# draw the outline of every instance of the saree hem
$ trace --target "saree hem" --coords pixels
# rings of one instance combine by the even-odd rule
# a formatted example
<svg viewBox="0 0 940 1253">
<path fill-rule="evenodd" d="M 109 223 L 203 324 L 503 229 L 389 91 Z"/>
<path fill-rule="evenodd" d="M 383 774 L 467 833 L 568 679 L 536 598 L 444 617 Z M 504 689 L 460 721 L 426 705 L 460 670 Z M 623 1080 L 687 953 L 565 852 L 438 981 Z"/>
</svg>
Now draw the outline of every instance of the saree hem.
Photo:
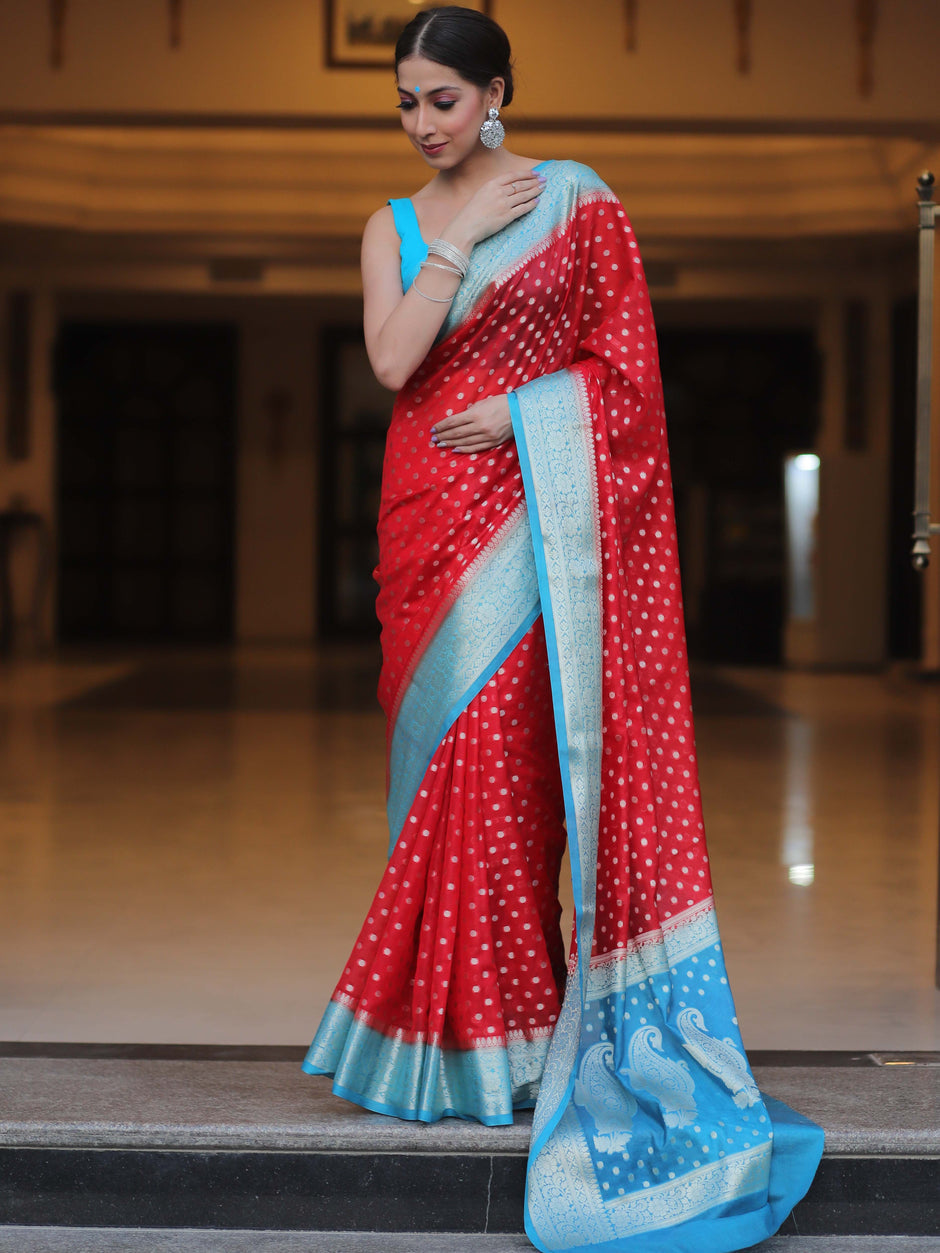
<svg viewBox="0 0 940 1253">
<path fill-rule="evenodd" d="M 475 1121 L 487 1126 L 513 1125 L 513 1114 L 481 1115 L 477 1113 L 470 1113 L 453 1108 L 447 1108 L 437 1112 L 426 1110 L 415 1110 L 392 1105 L 378 1101 L 362 1093 L 355 1092 L 334 1082 L 332 1086 L 333 1093 L 343 1099 L 351 1102 L 373 1112 L 397 1117 L 406 1121 L 417 1121 L 428 1123 L 440 1121 L 446 1117 L 454 1117 L 466 1121 Z M 305 1062 L 302 1068 L 307 1074 L 331 1076 L 329 1072 L 310 1067 Z"/>
<path fill-rule="evenodd" d="M 471 1049 L 446 1048 L 426 1041 L 410 1042 L 383 1034 L 360 1020 L 346 1007 L 333 1000 L 301 1066 L 304 1073 L 332 1076 L 334 1093 L 380 1113 L 386 1113 L 412 1121 L 432 1122 L 450 1116 L 478 1121 L 486 1125 L 511 1125 L 514 1110 L 534 1105 L 551 1036 L 515 1039 Z"/>
</svg>

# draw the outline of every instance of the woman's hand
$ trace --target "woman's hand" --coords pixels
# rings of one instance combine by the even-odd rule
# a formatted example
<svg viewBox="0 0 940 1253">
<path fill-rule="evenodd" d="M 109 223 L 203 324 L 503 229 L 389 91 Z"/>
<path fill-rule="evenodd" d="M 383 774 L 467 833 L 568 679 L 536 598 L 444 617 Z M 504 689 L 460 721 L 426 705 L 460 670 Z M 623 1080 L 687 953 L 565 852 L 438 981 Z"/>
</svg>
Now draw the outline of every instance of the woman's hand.
<svg viewBox="0 0 940 1253">
<path fill-rule="evenodd" d="M 483 184 L 442 232 L 443 237 L 452 242 L 468 243 L 470 247 L 494 234 L 513 221 L 531 211 L 537 203 L 546 181 L 544 176 L 533 173 L 501 174 Z"/>
<path fill-rule="evenodd" d="M 480 453 L 491 449 L 513 438 L 508 396 L 500 395 L 487 398 L 473 405 L 465 411 L 439 420 L 431 430 L 431 440 L 437 447 L 460 453 Z"/>
</svg>

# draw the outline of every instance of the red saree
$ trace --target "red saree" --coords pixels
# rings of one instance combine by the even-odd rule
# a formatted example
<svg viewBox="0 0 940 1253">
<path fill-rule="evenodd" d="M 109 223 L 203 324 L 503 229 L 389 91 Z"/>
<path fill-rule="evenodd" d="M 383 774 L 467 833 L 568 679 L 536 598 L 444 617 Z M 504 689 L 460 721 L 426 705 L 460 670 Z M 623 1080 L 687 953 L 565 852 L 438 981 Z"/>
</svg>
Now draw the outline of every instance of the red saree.
<svg viewBox="0 0 940 1253">
<path fill-rule="evenodd" d="M 396 400 L 387 446 L 379 531 L 383 667 L 380 695 L 388 717 L 390 858 L 372 908 L 303 1066 L 334 1077 L 334 1091 L 373 1110 L 429 1121 L 450 1113 L 498 1124 L 537 1100 L 525 1207 L 527 1232 L 542 1249 L 731 1250 L 756 1242 L 774 1231 L 809 1185 L 821 1152 L 820 1130 L 757 1091 L 740 1040 L 715 922 L 698 787 L 669 468 L 654 326 L 637 246 L 621 205 L 593 172 L 572 162 L 552 162 L 538 208 L 478 246 L 438 342 Z M 516 441 L 480 455 L 452 454 L 429 443 L 434 420 L 496 393 L 509 393 Z M 566 981 L 556 884 L 567 827 L 577 922 Z"/>
</svg>

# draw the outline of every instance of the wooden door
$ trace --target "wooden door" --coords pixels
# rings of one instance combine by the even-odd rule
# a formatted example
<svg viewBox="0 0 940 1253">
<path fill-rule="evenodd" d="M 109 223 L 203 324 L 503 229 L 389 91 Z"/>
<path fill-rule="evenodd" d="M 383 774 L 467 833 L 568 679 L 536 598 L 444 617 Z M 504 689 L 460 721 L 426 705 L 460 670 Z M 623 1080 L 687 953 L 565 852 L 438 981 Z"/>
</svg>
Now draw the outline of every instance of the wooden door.
<svg viewBox="0 0 940 1253">
<path fill-rule="evenodd" d="M 233 631 L 234 482 L 236 329 L 228 325 L 185 324 L 93 323 L 73 321 L 62 325 L 57 348 L 58 637 L 64 641 L 229 641 Z"/>
</svg>

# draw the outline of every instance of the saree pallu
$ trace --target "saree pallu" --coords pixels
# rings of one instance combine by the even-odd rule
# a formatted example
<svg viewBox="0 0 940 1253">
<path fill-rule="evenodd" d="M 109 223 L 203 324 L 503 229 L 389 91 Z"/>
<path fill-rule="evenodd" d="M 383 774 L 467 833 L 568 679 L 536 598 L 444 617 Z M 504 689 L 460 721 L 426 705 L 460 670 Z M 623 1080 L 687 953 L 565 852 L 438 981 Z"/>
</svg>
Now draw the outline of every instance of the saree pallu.
<svg viewBox="0 0 940 1253">
<path fill-rule="evenodd" d="M 383 669 L 379 693 L 388 717 L 390 858 L 380 889 L 306 1060 L 306 1071 L 334 1075 L 334 1091 L 375 1110 L 428 1121 L 451 1113 L 493 1124 L 511 1122 L 513 1109 L 535 1104 L 525 1209 L 526 1232 L 538 1249 L 726 1253 L 772 1235 L 808 1188 L 822 1153 L 822 1130 L 757 1090 L 740 1037 L 715 918 L 700 803 L 665 426 L 654 326 L 636 241 L 620 202 L 590 169 L 572 162 L 551 162 L 541 200 L 533 211 L 478 246 L 438 341 L 396 401 L 386 454 L 379 532 Z M 484 454 L 460 455 L 430 446 L 433 421 L 500 392 L 509 394 L 515 441 Z M 566 827 L 577 917 L 566 974 L 558 923 L 557 880 Z"/>
</svg>

